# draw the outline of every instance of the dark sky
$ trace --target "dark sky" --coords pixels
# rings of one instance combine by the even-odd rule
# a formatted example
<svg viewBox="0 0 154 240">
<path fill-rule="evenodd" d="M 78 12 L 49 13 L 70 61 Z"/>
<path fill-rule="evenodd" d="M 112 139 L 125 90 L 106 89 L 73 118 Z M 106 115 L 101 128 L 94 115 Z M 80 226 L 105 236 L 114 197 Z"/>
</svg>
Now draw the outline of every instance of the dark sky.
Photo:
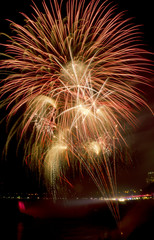
<svg viewBox="0 0 154 240">
<path fill-rule="evenodd" d="M 154 120 L 152 115 L 148 109 L 141 109 L 140 113 L 136 115 L 138 118 L 136 129 L 132 129 L 131 134 L 127 137 L 130 144 L 130 151 L 132 158 L 132 163 L 128 166 L 120 166 L 117 168 L 119 185 L 128 186 L 136 186 L 140 188 L 145 187 L 145 180 L 148 171 L 154 171 Z M 134 18 L 132 21 L 136 24 L 142 25 L 141 30 L 143 33 L 143 40 L 148 50 L 154 52 L 154 22 L 153 5 L 153 1 L 149 0 L 144 1 L 138 0 L 113 0 L 112 2 L 118 4 L 118 9 L 121 11 L 127 11 L 125 16 Z M 32 186 L 31 182 L 35 182 L 35 177 L 33 177 L 33 173 L 31 173 L 27 170 L 21 168 L 21 163 L 17 162 L 20 160 L 15 157 L 15 152 L 13 148 L 9 156 L 9 161 L 3 162 L 5 161 L 1 160 L 0 179 L 0 189 L 7 190 L 8 189 L 13 191 L 16 189 L 25 189 L 29 190 Z M 18 23 L 22 24 L 24 23 L 23 18 L 18 12 L 24 12 L 30 16 L 32 11 L 30 5 L 32 0 L 22 0 L 20 1 L 16 0 L 12 1 L 8 0 L 4 0 L 0 8 L 0 32 L 9 33 L 9 25 L 5 19 L 10 19 Z M 144 90 L 146 93 L 147 102 L 154 111 L 154 90 L 147 87 Z M 1 143 L 0 150 L 2 153 L 2 147 L 4 143 L 5 139 L 5 135 L 4 124 L 0 127 L 0 139 Z M 34 0 L 39 6 L 42 1 L 39 0 Z M 154 81 L 154 76 L 149 77 Z M 26 177 L 27 171 L 30 176 Z M 38 186 L 36 183 L 35 185 L 36 189 Z M 81 186 L 78 188 L 81 189 Z M 0 114 L 2 115 L 2 111 Z"/>
</svg>

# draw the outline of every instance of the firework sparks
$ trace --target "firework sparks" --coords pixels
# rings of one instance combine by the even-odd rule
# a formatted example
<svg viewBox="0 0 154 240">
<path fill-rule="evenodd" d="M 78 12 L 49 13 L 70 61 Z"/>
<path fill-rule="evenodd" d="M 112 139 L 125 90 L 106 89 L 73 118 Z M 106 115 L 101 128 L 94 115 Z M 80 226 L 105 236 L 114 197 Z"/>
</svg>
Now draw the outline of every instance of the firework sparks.
<svg viewBox="0 0 154 240">
<path fill-rule="evenodd" d="M 35 3 L 33 7 L 35 14 L 32 19 L 23 14 L 26 20 L 25 27 L 11 21 L 11 27 L 17 35 L 10 37 L 6 45 L 7 53 L 10 57 L 1 61 L 1 69 L 11 70 L 12 74 L 7 76 L 1 89 L 1 97 L 7 95 L 7 99 L 1 103 L 1 106 L 6 105 L 11 108 L 8 118 L 20 111 L 22 116 L 12 128 L 8 137 L 8 143 L 12 135 L 21 132 L 21 138 L 30 132 L 31 136 L 25 143 L 25 158 L 31 168 L 39 167 L 46 175 L 54 189 L 56 189 L 56 181 L 61 176 L 65 176 L 65 170 L 71 165 L 79 164 L 80 169 L 85 168 L 100 190 L 104 195 L 115 194 L 116 190 L 115 161 L 115 152 L 119 145 L 125 141 L 122 135 L 124 121 L 133 124 L 135 120 L 132 109 L 146 104 L 142 99 L 135 85 L 141 82 L 145 82 L 145 78 L 140 73 L 146 70 L 149 61 L 140 57 L 147 52 L 137 47 L 138 33 L 137 27 L 131 25 L 130 20 L 123 20 L 123 13 L 114 14 L 115 7 L 110 5 L 107 0 L 102 4 L 95 0 L 91 0 L 89 4 L 85 6 L 85 1 L 69 0 L 66 5 L 66 17 L 62 17 L 62 1 L 60 4 L 55 0 L 54 5 L 50 4 L 49 8 L 43 0 L 44 13 L 40 12 Z M 110 160 L 111 155 L 113 160 Z"/>
</svg>

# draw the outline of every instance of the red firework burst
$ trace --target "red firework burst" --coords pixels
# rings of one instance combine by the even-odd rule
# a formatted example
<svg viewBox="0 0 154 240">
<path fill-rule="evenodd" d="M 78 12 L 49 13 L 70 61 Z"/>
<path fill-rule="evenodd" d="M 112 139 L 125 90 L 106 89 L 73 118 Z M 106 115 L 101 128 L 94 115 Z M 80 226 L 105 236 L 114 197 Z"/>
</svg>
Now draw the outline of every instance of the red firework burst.
<svg viewBox="0 0 154 240">
<path fill-rule="evenodd" d="M 111 196 L 116 193 L 116 164 L 115 153 L 120 143 L 125 141 L 122 135 L 124 121 L 134 125 L 135 118 L 132 110 L 146 104 L 141 97 L 137 88 L 138 83 L 145 83 L 146 79 L 140 74 L 147 71 L 148 60 L 142 57 L 147 52 L 138 46 L 138 28 L 130 23 L 130 19 L 123 21 L 123 13 L 114 14 L 115 8 L 107 0 L 101 5 L 98 0 L 91 0 L 87 6 L 84 1 L 68 0 L 66 4 L 66 17 L 62 17 L 62 11 L 63 3 L 58 4 L 58 0 L 54 0 L 54 4 L 50 3 L 49 8 L 43 0 L 44 13 L 40 12 L 35 3 L 33 7 L 35 14 L 31 19 L 23 13 L 27 25 L 23 26 L 11 21 L 11 27 L 16 35 L 10 37 L 5 46 L 8 57 L 1 61 L 1 70 L 6 69 L 12 72 L 4 79 L 4 83 L 0 90 L 2 98 L 7 95 L 7 99 L 1 102 L 1 106 L 6 105 L 11 108 L 8 118 L 20 111 L 22 116 L 16 121 L 9 134 L 7 144 L 15 133 L 21 132 L 21 137 L 25 136 L 30 132 L 30 136 L 25 142 L 25 158 L 31 167 L 39 167 L 40 171 L 44 171 L 54 189 L 56 188 L 56 182 L 59 177 L 64 178 L 66 169 L 71 165 L 79 164 L 82 173 L 82 167 L 88 172 L 104 196 L 109 196 L 111 189 Z"/>
</svg>

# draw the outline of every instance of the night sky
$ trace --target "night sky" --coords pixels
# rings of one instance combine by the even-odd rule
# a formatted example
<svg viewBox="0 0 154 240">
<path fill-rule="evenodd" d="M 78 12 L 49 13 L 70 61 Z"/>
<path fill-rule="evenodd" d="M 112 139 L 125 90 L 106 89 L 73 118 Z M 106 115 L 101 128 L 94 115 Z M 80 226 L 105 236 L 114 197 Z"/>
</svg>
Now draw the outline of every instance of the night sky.
<svg viewBox="0 0 154 240">
<path fill-rule="evenodd" d="M 144 188 L 146 184 L 145 178 L 146 179 L 148 171 L 154 171 L 154 119 L 150 111 L 144 108 L 140 112 L 136 114 L 137 118 L 137 124 L 136 128 L 132 129 L 126 138 L 130 147 L 131 163 L 123 164 L 119 164 L 117 170 L 118 186 L 124 188 L 131 187 Z M 33 173 L 28 170 L 28 168 L 22 167 L 22 161 L 20 157 L 22 154 L 22 149 L 17 158 L 14 145 L 13 143 L 7 158 L 5 161 L 1 156 L 0 169 L 0 191 L 32 191 L 39 190 L 39 184 L 37 178 L 37 173 Z M 141 29 L 143 41 L 147 50 L 154 52 L 154 24 L 153 1 L 149 0 L 144 1 L 138 0 L 113 0 L 112 2 L 118 4 L 118 11 L 126 11 L 126 17 L 133 17 L 133 23 L 141 25 L 140 29 Z M 20 24 L 24 24 L 23 18 L 19 12 L 23 12 L 30 16 L 32 11 L 30 6 L 31 0 L 14 1 L 4 0 L 0 8 L 0 32 L 10 33 L 9 24 L 6 19 L 12 20 Z M 150 107 L 154 110 L 154 92 L 152 88 L 144 87 L 145 96 Z M 75 189 L 79 195 L 84 190 L 84 186 L 88 185 L 90 180 L 85 179 L 82 186 L 82 180 L 74 180 Z M 6 139 L 5 122 L 0 125 L 0 148 L 1 154 Z M 41 0 L 34 0 L 40 7 L 41 5 Z M 0 119 L 4 114 L 4 109 L 0 111 Z M 2 36 L 0 38 L 0 42 L 4 40 Z M 150 78 L 154 81 L 154 78 L 151 74 Z M 152 56 L 151 59 L 154 59 Z"/>
</svg>

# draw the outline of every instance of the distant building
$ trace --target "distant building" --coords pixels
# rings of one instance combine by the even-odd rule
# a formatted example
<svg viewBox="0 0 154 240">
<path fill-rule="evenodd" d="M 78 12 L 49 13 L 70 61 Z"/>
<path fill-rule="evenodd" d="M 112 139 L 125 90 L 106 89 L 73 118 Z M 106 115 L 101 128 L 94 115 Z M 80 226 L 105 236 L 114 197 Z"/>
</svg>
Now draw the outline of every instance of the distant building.
<svg viewBox="0 0 154 240">
<path fill-rule="evenodd" d="M 148 184 L 153 183 L 154 183 L 154 172 L 148 172 L 148 177 L 147 175 L 146 181 Z"/>
</svg>

